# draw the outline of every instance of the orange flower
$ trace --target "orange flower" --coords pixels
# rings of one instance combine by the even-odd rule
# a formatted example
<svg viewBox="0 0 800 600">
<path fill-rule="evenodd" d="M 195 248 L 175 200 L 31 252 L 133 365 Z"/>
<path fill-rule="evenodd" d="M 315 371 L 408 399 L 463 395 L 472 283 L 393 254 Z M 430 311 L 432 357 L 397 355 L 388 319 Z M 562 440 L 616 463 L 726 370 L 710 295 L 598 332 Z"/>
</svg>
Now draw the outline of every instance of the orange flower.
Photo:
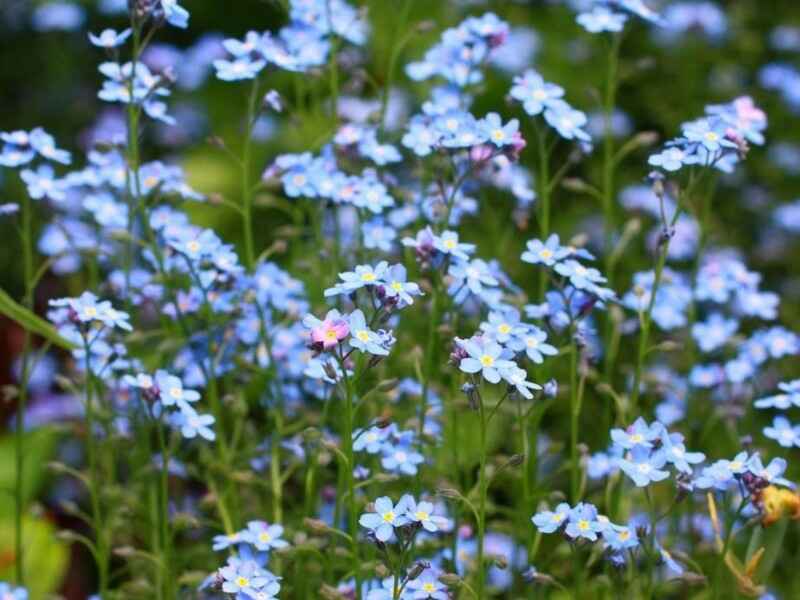
<svg viewBox="0 0 800 600">
<path fill-rule="evenodd" d="M 780 520 L 784 515 L 794 520 L 800 520 L 800 495 L 790 490 L 770 485 L 762 490 L 755 499 L 763 511 L 762 525 L 766 527 Z"/>
</svg>

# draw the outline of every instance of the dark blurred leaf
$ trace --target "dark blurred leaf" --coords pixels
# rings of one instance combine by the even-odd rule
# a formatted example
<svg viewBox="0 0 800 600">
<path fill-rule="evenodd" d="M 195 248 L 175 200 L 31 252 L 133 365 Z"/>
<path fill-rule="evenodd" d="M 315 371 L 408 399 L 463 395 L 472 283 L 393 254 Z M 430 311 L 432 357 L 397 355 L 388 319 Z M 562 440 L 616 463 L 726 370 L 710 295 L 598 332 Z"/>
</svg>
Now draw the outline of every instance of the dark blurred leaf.
<svg viewBox="0 0 800 600">
<path fill-rule="evenodd" d="M 13 320 L 21 326 L 31 332 L 36 334 L 65 349 L 70 350 L 76 348 L 73 344 L 61 336 L 50 323 L 42 319 L 26 308 L 14 301 L 4 290 L 0 289 L 0 313 Z"/>
</svg>

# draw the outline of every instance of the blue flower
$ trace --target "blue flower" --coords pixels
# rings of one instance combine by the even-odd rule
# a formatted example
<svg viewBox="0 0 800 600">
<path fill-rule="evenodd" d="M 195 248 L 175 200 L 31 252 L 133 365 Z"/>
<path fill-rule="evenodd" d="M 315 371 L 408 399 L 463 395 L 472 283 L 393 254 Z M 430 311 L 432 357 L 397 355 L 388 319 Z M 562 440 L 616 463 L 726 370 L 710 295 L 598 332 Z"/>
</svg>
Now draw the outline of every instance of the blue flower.
<svg viewBox="0 0 800 600">
<path fill-rule="evenodd" d="M 573 259 L 570 259 L 555 265 L 555 271 L 561 275 L 568 278 L 573 286 L 578 289 L 587 289 L 591 291 L 595 287 L 595 284 L 604 283 L 606 280 L 597 269 L 585 266 Z"/>
<path fill-rule="evenodd" d="M 487 318 L 487 322 L 481 323 L 480 327 L 485 335 L 503 345 L 507 344 L 512 338 L 520 336 L 526 331 L 526 327 L 520 323 L 520 316 L 518 311 L 514 308 L 510 308 L 502 311 L 491 311 Z"/>
<path fill-rule="evenodd" d="M 243 539 L 252 545 L 258 552 L 267 552 L 274 549 L 279 549 L 287 547 L 289 543 L 282 539 L 284 529 L 281 525 L 277 524 L 270 525 L 263 521 L 250 521 L 242 535 Z"/>
<path fill-rule="evenodd" d="M 622 526 L 611 524 L 603 533 L 603 538 L 607 547 L 617 552 L 623 552 L 637 547 L 639 542 L 635 527 L 631 526 Z"/>
<path fill-rule="evenodd" d="M 544 112 L 544 117 L 547 123 L 556 130 L 561 137 L 570 140 L 577 140 L 587 142 L 591 142 L 591 137 L 582 128 L 587 124 L 588 120 L 585 114 L 581 111 L 574 109 L 562 100 L 552 102 Z"/>
<path fill-rule="evenodd" d="M 703 118 L 683 125 L 682 132 L 688 141 L 698 143 L 711 153 L 715 153 L 719 151 L 723 148 L 736 148 L 736 144 L 732 141 L 726 138 L 725 124 L 721 122 L 713 123 L 708 119 Z"/>
<path fill-rule="evenodd" d="M 177 405 L 183 411 L 189 412 L 193 410 L 190 403 L 196 402 L 200 399 L 200 395 L 197 391 L 184 388 L 181 379 L 163 370 L 158 370 L 155 375 L 155 382 L 159 395 L 160 400 L 162 405 L 167 407 Z"/>
<path fill-rule="evenodd" d="M 646 448 L 651 448 L 653 444 L 661 435 L 663 428 L 659 423 L 654 423 L 649 426 L 641 416 L 634 423 L 625 430 L 617 428 L 612 430 L 610 434 L 614 444 L 621 448 L 628 450 L 640 446 Z"/>
<path fill-rule="evenodd" d="M 56 148 L 55 139 L 43 129 L 37 127 L 30 132 L 29 141 L 31 147 L 40 155 L 44 158 L 52 161 L 67 165 L 71 163 L 71 156 L 68 151 Z"/>
<path fill-rule="evenodd" d="M 176 414 L 177 426 L 180 428 L 182 436 L 187 439 L 192 439 L 199 435 L 209 441 L 214 441 L 216 437 L 214 431 L 209 427 L 215 423 L 215 419 L 212 415 L 206 414 L 202 415 L 197 413 L 194 409 L 189 406 L 181 406 L 180 412 Z"/>
<path fill-rule="evenodd" d="M 35 156 L 35 151 L 29 147 L 23 147 L 7 143 L 3 145 L 2 152 L 0 152 L 0 166 L 15 168 L 29 163 Z"/>
<path fill-rule="evenodd" d="M 685 165 L 695 164 L 697 162 L 695 158 L 684 150 L 676 146 L 672 146 L 665 149 L 660 153 L 652 155 L 648 158 L 648 163 L 652 166 L 663 168 L 664 170 L 672 172 L 679 170 Z"/>
<path fill-rule="evenodd" d="M 540 390 L 541 386 L 527 380 L 527 372 L 515 364 L 509 367 L 500 369 L 500 373 L 503 379 L 511 386 L 515 388 L 517 392 L 527 399 L 531 399 L 534 397 L 530 390 Z"/>
<path fill-rule="evenodd" d="M 739 453 L 730 461 L 725 459 L 719 460 L 713 463 L 708 467 L 704 467 L 699 477 L 695 480 L 695 484 L 698 488 L 703 489 L 713 488 L 718 489 L 725 489 L 733 479 L 749 470 L 749 466 L 750 458 L 745 451 Z"/>
<path fill-rule="evenodd" d="M 328 297 L 343 294 L 348 294 L 361 288 L 386 284 L 383 279 L 384 275 L 388 269 L 388 262 L 382 261 L 375 266 L 365 265 L 360 265 L 356 266 L 354 271 L 341 273 L 339 275 L 341 282 L 332 287 L 325 290 L 324 295 Z"/>
<path fill-rule="evenodd" d="M 376 164 L 381 166 L 402 161 L 402 156 L 396 147 L 390 144 L 383 144 L 378 142 L 375 131 L 370 131 L 364 137 L 358 145 L 358 149 L 361 155 L 371 160 Z"/>
<path fill-rule="evenodd" d="M 237 58 L 249 55 L 257 50 L 261 41 L 261 35 L 254 31 L 248 31 L 245 36 L 244 40 L 240 41 L 236 39 L 225 39 L 222 43 L 224 48 L 232 55 Z"/>
<path fill-rule="evenodd" d="M 384 282 L 383 289 L 387 298 L 400 298 L 401 306 L 413 304 L 413 297 L 423 295 L 417 283 L 407 281 L 407 272 L 405 267 L 401 264 L 397 264 L 388 268 L 383 276 Z"/>
<path fill-rule="evenodd" d="M 437 236 L 433 236 L 433 246 L 440 252 L 446 255 L 451 255 L 455 258 L 466 261 L 469 261 L 469 255 L 473 253 L 475 249 L 475 244 L 460 243 L 458 233 L 453 231 L 445 231 Z"/>
<path fill-rule="evenodd" d="M 736 332 L 739 326 L 739 322 L 735 319 L 726 319 L 719 313 L 712 313 L 705 322 L 699 322 L 694 324 L 691 332 L 700 349 L 704 352 L 711 352 L 725 344 Z"/>
<path fill-rule="evenodd" d="M 225 81 L 237 81 L 241 80 L 254 79 L 259 72 L 265 67 L 266 63 L 264 60 L 252 60 L 247 56 L 236 58 L 232 61 L 220 59 L 215 60 L 213 64 L 216 70 L 216 75 L 218 79 Z"/>
<path fill-rule="evenodd" d="M 758 453 L 754 453 L 747 461 L 747 470 L 770 483 L 784 486 L 791 489 L 795 489 L 796 485 L 782 477 L 786 470 L 787 466 L 787 462 L 785 459 L 778 457 L 773 458 L 765 468 Z"/>
<path fill-rule="evenodd" d="M 132 327 L 129 322 L 129 315 L 112 307 L 110 301 L 99 301 L 95 295 L 87 291 L 77 298 L 65 298 L 50 300 L 50 305 L 56 307 L 66 307 L 70 309 L 72 318 L 81 323 L 100 323 L 111 328 L 119 328 L 124 330 L 131 331 Z"/>
<path fill-rule="evenodd" d="M 521 76 L 515 76 L 510 93 L 511 97 L 523 103 L 523 108 L 528 115 L 533 116 L 540 114 L 555 101 L 563 97 L 565 91 L 560 86 L 544 81 L 540 74 L 532 70 L 528 70 Z"/>
<path fill-rule="evenodd" d="M 393 227 L 387 226 L 379 221 L 372 221 L 362 224 L 362 232 L 364 247 L 368 249 L 377 249 L 387 253 L 391 251 L 395 240 L 397 236 L 397 232 Z"/>
<path fill-rule="evenodd" d="M 384 542 L 388 541 L 392 536 L 396 527 L 401 527 L 409 523 L 407 516 L 406 518 L 408 497 L 404 496 L 395 506 L 389 497 L 384 496 L 378 498 L 374 503 L 374 512 L 368 512 L 361 515 L 359 519 L 359 524 L 363 527 L 371 531 L 379 541 Z"/>
<path fill-rule="evenodd" d="M 445 585 L 438 579 L 438 572 L 431 568 L 424 571 L 419 577 L 408 582 L 406 588 L 409 592 L 408 597 L 409 600 L 424 600 L 428 599 L 437 600 L 448 600 L 450 596 Z"/>
<path fill-rule="evenodd" d="M 466 373 L 472 374 L 480 372 L 485 379 L 491 383 L 496 384 L 501 380 L 500 370 L 516 366 L 512 361 L 501 358 L 504 349 L 496 342 L 482 338 L 473 338 L 459 342 L 460 346 L 467 352 L 468 357 L 461 359 L 459 366 L 460 370 Z"/>
<path fill-rule="evenodd" d="M 240 561 L 234 564 L 229 564 L 218 571 L 223 578 L 222 589 L 223 591 L 230 594 L 242 594 L 246 597 L 255 597 L 256 592 L 260 589 L 270 586 L 272 581 L 265 572 L 253 561 Z"/>
<path fill-rule="evenodd" d="M 590 12 L 580 13 L 575 20 L 585 29 L 590 33 L 611 32 L 621 32 L 628 17 L 625 14 L 613 12 L 602 6 L 594 6 Z"/>
<path fill-rule="evenodd" d="M 412 120 L 408 126 L 408 130 L 403 136 L 401 141 L 403 145 L 420 157 L 428 156 L 439 142 L 441 134 L 432 127 L 430 123 L 424 122 L 417 120 Z"/>
<path fill-rule="evenodd" d="M 672 557 L 673 556 L 656 541 L 656 548 L 658 549 L 660 558 L 662 562 L 668 569 L 677 574 L 682 574 L 684 570 L 682 566 Z"/>
<path fill-rule="evenodd" d="M 242 532 L 233 532 L 235 533 L 223 535 L 216 535 L 212 540 L 212 550 L 217 551 L 224 550 L 237 545 L 241 543 L 244 539 Z"/>
<path fill-rule="evenodd" d="M 531 240 L 527 242 L 527 250 L 520 255 L 522 261 L 532 264 L 542 264 L 546 266 L 552 266 L 558 261 L 570 254 L 569 249 L 561 246 L 558 234 L 551 234 L 544 243 L 537 239 Z"/>
<path fill-rule="evenodd" d="M 349 317 L 348 321 L 350 336 L 349 343 L 354 348 L 374 355 L 385 356 L 389 354 L 389 350 L 381 345 L 382 339 L 378 334 L 369 329 L 366 323 L 365 316 L 361 310 L 355 310 Z"/>
<path fill-rule="evenodd" d="M 381 450 L 384 444 L 389 438 L 393 431 L 393 427 L 382 427 L 374 426 L 364 430 L 360 430 L 353 433 L 353 450 L 357 452 L 364 451 L 370 454 L 378 454 Z"/>
<path fill-rule="evenodd" d="M 665 452 L 658 450 L 651 454 L 650 450 L 642 446 L 636 446 L 630 452 L 629 457 L 620 459 L 619 464 L 621 469 L 633 480 L 637 487 L 645 487 L 651 483 L 661 481 L 669 477 L 669 472 L 662 469 L 666 462 Z"/>
<path fill-rule="evenodd" d="M 132 29 L 128 28 L 118 33 L 113 29 L 104 29 L 99 35 L 95 35 L 89 31 L 88 36 L 91 43 L 98 47 L 110 49 L 122 46 L 132 33 Z"/>
<path fill-rule="evenodd" d="M 411 436 L 403 436 L 396 444 L 386 443 L 382 448 L 382 453 L 381 464 L 384 469 L 391 472 L 401 473 L 407 475 L 416 475 L 418 471 L 418 465 L 422 464 L 425 460 L 424 456 L 417 451 L 413 443 Z"/>
<path fill-rule="evenodd" d="M 468 262 L 453 264 L 449 267 L 448 274 L 452 276 L 454 280 L 451 285 L 448 291 L 453 294 L 465 287 L 474 294 L 480 296 L 484 291 L 484 286 L 496 286 L 500 283 L 491 272 L 486 262 L 481 259 L 476 258 Z"/>
<path fill-rule="evenodd" d="M 513 119 L 504 126 L 499 114 L 493 112 L 486 115 L 479 125 L 485 137 L 498 148 L 514 144 L 517 140 L 519 132 L 519 120 Z"/>
<path fill-rule="evenodd" d="M 25 169 L 20 172 L 21 179 L 26 183 L 29 196 L 33 199 L 41 199 L 46 198 L 57 201 L 62 201 L 66 199 L 66 189 L 63 182 L 55 178 L 53 168 L 49 165 L 40 165 L 36 171 Z"/>
<path fill-rule="evenodd" d="M 776 416 L 773 420 L 772 425 L 764 428 L 763 432 L 765 436 L 778 442 L 783 447 L 789 448 L 793 446 L 800 446 L 800 426 L 793 426 L 784 416 Z"/>
<path fill-rule="evenodd" d="M 546 534 L 552 533 L 559 529 L 566 524 L 568 518 L 571 510 L 570 506 L 566 503 L 560 503 L 554 511 L 541 511 L 532 517 L 532 521 L 539 531 Z"/>
<path fill-rule="evenodd" d="M 164 13 L 166 21 L 171 25 L 178 28 L 187 28 L 190 15 L 189 12 L 178 4 L 178 0 L 161 0 L 161 8 Z"/>
<path fill-rule="evenodd" d="M 754 404 L 757 408 L 776 408 L 784 411 L 792 406 L 800 407 L 800 379 L 787 382 L 781 382 L 778 386 L 782 393 L 756 400 Z"/>
<path fill-rule="evenodd" d="M 547 339 L 547 334 L 542 330 L 537 327 L 531 326 L 519 338 L 520 345 L 511 345 L 514 350 L 524 350 L 528 358 L 538 365 L 544 362 L 544 356 L 553 356 L 558 354 L 558 350 L 552 345 L 545 343 Z"/>
<path fill-rule="evenodd" d="M 0 599 L 5 600 L 28 600 L 28 591 L 22 587 L 12 587 L 11 584 L 4 582 L 0 582 Z"/>
<path fill-rule="evenodd" d="M 441 145 L 450 148 L 469 148 L 486 142 L 488 138 L 486 134 L 475 117 L 469 113 L 460 110 L 456 110 L 437 117 L 434 121 L 434 125 L 441 136 Z"/>
<path fill-rule="evenodd" d="M 565 531 L 566 535 L 573 539 L 585 538 L 591 541 L 596 541 L 600 532 L 604 529 L 604 525 L 598 521 L 598 515 L 596 507 L 590 504 L 581 502 L 569 511 L 568 522 Z"/>
<path fill-rule="evenodd" d="M 439 531 L 446 521 L 441 517 L 434 515 L 434 504 L 424 501 L 417 503 L 414 498 L 409 496 L 406 501 L 407 507 L 406 515 L 410 522 L 418 523 L 427 531 L 432 533 Z"/>
<path fill-rule="evenodd" d="M 676 469 L 687 474 L 692 474 L 692 465 L 698 464 L 705 460 L 705 455 L 700 452 L 687 452 L 683 440 L 683 436 L 678 433 L 667 433 L 665 429 L 661 438 L 662 444 L 662 448 L 666 461 L 674 465 Z"/>
</svg>

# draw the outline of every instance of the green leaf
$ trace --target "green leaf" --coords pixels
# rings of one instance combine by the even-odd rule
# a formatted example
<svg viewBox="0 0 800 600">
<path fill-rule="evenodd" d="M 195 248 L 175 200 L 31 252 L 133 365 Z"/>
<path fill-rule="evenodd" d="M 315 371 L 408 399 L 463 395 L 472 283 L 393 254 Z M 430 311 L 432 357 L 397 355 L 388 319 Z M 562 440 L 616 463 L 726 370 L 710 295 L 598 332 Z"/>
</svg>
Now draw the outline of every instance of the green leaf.
<svg viewBox="0 0 800 600">
<path fill-rule="evenodd" d="M 24 451 L 23 474 L 23 502 L 25 506 L 35 495 L 47 474 L 45 466 L 52 456 L 54 452 L 57 434 L 53 429 L 42 428 L 24 433 L 23 443 Z M 0 519 L 14 513 L 16 479 L 15 441 L 11 434 L 0 438 Z"/>
<path fill-rule="evenodd" d="M 51 324 L 42 319 L 26 308 L 14 301 L 4 290 L 0 289 L 0 313 L 13 320 L 21 326 L 31 332 L 36 334 L 65 349 L 71 350 L 76 346 L 61 336 Z"/>
<path fill-rule="evenodd" d="M 57 539 L 55 527 L 49 522 L 43 519 L 26 518 L 23 525 L 23 568 L 26 587 L 28 588 L 30 600 L 42 600 L 56 592 L 63 578 L 68 559 L 68 550 L 67 545 Z M 0 523 L 0 581 L 15 581 L 14 528 L 13 521 L 4 518 Z M 11 560 L 2 560 L 8 556 Z"/>
</svg>

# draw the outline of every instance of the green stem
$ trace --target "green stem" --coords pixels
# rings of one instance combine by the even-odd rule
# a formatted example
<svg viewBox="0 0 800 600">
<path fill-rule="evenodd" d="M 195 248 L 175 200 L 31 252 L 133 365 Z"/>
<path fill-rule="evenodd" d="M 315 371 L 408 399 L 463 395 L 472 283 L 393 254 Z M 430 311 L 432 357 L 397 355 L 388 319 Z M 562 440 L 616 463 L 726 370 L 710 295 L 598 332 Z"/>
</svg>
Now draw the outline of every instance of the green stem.
<svg viewBox="0 0 800 600">
<path fill-rule="evenodd" d="M 537 140 L 538 150 L 538 181 L 540 238 L 545 241 L 550 233 L 550 213 L 551 209 L 550 204 L 551 188 L 549 180 L 549 150 L 547 146 L 547 142 L 546 135 L 539 130 L 538 126 L 534 126 L 535 136 Z M 546 292 L 547 274 L 544 269 L 540 272 L 539 291 L 539 301 L 543 300 Z"/>
<path fill-rule="evenodd" d="M 24 586 L 24 567 L 23 563 L 24 555 L 23 533 L 24 499 L 24 462 L 25 458 L 24 437 L 24 418 L 27 406 L 28 396 L 28 386 L 31 368 L 30 358 L 31 346 L 31 335 L 28 329 L 23 328 L 22 366 L 19 387 L 19 399 L 16 413 L 15 432 L 15 457 L 16 461 L 15 476 L 15 575 L 18 585 Z M 33 310 L 33 303 L 34 287 L 32 237 L 32 209 L 30 199 L 25 195 L 22 205 L 22 239 L 24 294 L 23 302 L 26 308 Z"/>
<path fill-rule="evenodd" d="M 331 45 L 329 57 L 329 80 L 332 108 L 331 113 L 331 117 L 333 121 L 333 130 L 336 131 L 339 125 L 338 110 L 339 89 L 338 58 L 338 40 L 335 36 L 331 36 Z M 326 12 L 328 27 L 333 32 L 331 0 L 325 0 Z"/>
<path fill-rule="evenodd" d="M 733 539 L 734 529 L 736 522 L 748 504 L 748 498 L 743 498 L 740 503 L 732 520 L 724 541 L 719 560 L 715 565 L 713 594 L 713 598 L 716 599 L 720 598 L 720 593 L 723 586 L 722 575 L 722 569 L 725 564 L 725 558 L 729 550 Z"/>
<path fill-rule="evenodd" d="M 403 36 L 400 40 L 394 43 L 390 57 L 385 84 L 382 86 L 381 106 L 378 121 L 381 133 L 383 133 L 391 86 L 393 82 L 395 69 L 400 53 L 407 43 L 413 33 L 413 31 Z M 412 2 L 412 0 L 405 0 L 402 11 L 398 20 L 393 23 L 394 31 L 399 32 L 404 28 L 408 20 Z"/>
<path fill-rule="evenodd" d="M 357 514 L 354 475 L 353 477 L 354 462 L 353 439 L 354 417 L 354 403 L 352 382 L 347 372 L 346 363 L 342 354 L 339 358 L 345 386 L 345 411 L 344 428 L 342 434 L 342 441 L 346 460 L 344 477 L 344 481 L 348 502 L 348 532 L 351 538 L 352 566 L 356 583 L 356 599 L 361 600 L 361 568 L 358 555 Z"/>
<path fill-rule="evenodd" d="M 578 385 L 578 357 L 579 349 L 573 333 L 571 345 L 570 358 L 570 466 L 571 496 L 573 503 L 577 503 L 579 499 L 581 474 L 578 448 L 580 405 Z"/>
<path fill-rule="evenodd" d="M 160 537 L 162 581 L 164 597 L 170 599 L 175 597 L 173 588 L 171 536 L 169 529 L 169 498 L 168 494 L 169 458 L 169 449 L 165 438 L 163 417 L 156 423 L 159 448 L 161 456 L 161 467 L 159 477 L 159 486 L 158 490 L 159 506 L 158 512 Z"/>
<path fill-rule="evenodd" d="M 652 314 L 669 250 L 669 236 L 660 244 L 654 274 L 654 279 L 651 290 L 648 305 L 644 313 L 640 315 L 640 333 L 633 385 L 630 398 L 628 414 L 632 416 L 638 415 L 637 411 L 642 377 L 645 360 L 648 349 L 649 336 L 652 323 Z M 682 207 L 678 206 L 669 225 L 670 230 L 672 228 L 682 212 Z"/>
<path fill-rule="evenodd" d="M 252 131 L 255 119 L 259 85 L 258 79 L 254 79 L 248 102 L 247 118 L 244 136 L 243 153 L 241 164 L 242 214 L 245 245 L 245 266 L 248 270 L 253 268 L 255 260 L 252 220 L 252 210 L 253 192 L 250 177 L 252 141 Z"/>
<path fill-rule="evenodd" d="M 613 237 L 615 229 L 615 216 L 614 195 L 615 189 L 614 172 L 615 162 L 614 153 L 613 116 L 617 87 L 617 76 L 620 46 L 622 37 L 618 34 L 613 36 L 609 53 L 607 74 L 604 98 L 604 122 L 603 181 L 602 193 L 604 220 L 606 263 L 605 274 L 611 286 L 613 265 L 610 261 L 612 254 Z"/>
<path fill-rule="evenodd" d="M 92 525 L 95 532 L 96 560 L 98 571 L 100 597 L 106 597 L 109 586 L 109 563 L 101 503 L 98 490 L 101 484 L 98 471 L 96 442 L 94 430 L 95 426 L 95 420 L 92 385 L 92 378 L 90 345 L 86 334 L 84 334 L 85 374 L 86 419 L 87 435 L 87 454 L 89 466 L 89 482 L 88 489 L 90 497 L 92 515 Z"/>
<path fill-rule="evenodd" d="M 484 543 L 486 524 L 487 482 L 486 472 L 487 454 L 487 431 L 488 421 L 482 396 L 478 402 L 480 425 L 480 438 L 479 493 L 477 551 L 477 593 L 479 600 L 483 600 L 485 596 L 485 580 L 486 572 L 484 564 Z"/>
</svg>

